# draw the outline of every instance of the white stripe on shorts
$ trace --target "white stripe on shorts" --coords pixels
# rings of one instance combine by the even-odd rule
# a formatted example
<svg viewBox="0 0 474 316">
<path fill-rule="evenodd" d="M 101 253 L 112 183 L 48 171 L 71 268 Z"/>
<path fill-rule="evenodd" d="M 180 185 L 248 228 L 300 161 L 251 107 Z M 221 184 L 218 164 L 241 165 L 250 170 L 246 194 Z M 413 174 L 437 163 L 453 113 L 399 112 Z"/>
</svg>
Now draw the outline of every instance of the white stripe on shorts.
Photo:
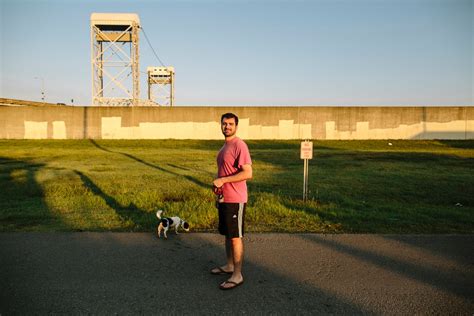
<svg viewBox="0 0 474 316">
<path fill-rule="evenodd" d="M 243 217 L 244 203 L 239 203 L 238 218 L 238 223 L 239 237 L 243 237 L 242 233 L 243 223 Z"/>
</svg>

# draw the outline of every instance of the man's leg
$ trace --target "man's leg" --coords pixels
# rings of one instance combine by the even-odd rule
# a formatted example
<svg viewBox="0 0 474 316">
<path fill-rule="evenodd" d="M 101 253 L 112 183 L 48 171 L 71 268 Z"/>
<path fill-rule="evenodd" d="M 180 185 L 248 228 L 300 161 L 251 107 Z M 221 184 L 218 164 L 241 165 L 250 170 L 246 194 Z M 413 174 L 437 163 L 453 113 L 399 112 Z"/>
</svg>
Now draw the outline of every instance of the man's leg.
<svg viewBox="0 0 474 316">
<path fill-rule="evenodd" d="M 243 243 L 242 238 L 232 238 L 231 243 L 232 241 L 232 250 L 234 269 L 234 273 L 230 279 L 235 278 L 239 280 L 243 279 L 242 278 L 242 274 L 243 254 Z"/>
<path fill-rule="evenodd" d="M 234 271 L 232 275 L 227 281 L 231 281 L 237 283 L 243 282 L 242 270 L 243 256 L 243 243 L 242 238 L 233 238 L 229 239 L 226 239 L 226 251 L 228 242 L 231 246 L 232 261 L 233 261 Z M 222 282 L 221 286 L 225 288 L 230 287 L 234 287 L 236 284 Z"/>
<path fill-rule="evenodd" d="M 228 273 L 233 273 L 234 269 L 234 264 L 232 248 L 232 243 L 231 239 L 226 237 L 225 240 L 226 261 L 226 264 L 222 266 L 212 269 L 211 272 L 217 274 L 222 272 L 223 271 L 230 272 Z"/>
<path fill-rule="evenodd" d="M 243 243 L 241 238 L 237 237 L 232 237 L 226 236 L 225 240 L 226 258 L 226 264 L 218 268 L 214 268 L 211 272 L 218 275 L 220 271 L 227 271 L 232 273 L 231 279 L 228 279 L 235 282 L 235 280 L 242 281 L 242 276 L 241 272 L 243 256 Z M 242 203 L 230 205 L 223 203 L 219 205 L 219 233 L 226 235 L 242 235 L 243 231 L 243 213 L 245 209 L 245 204 Z M 236 227 L 235 219 L 238 215 L 239 221 Z M 238 270 L 235 271 L 236 264 Z"/>
<path fill-rule="evenodd" d="M 233 256 L 232 243 L 232 239 L 226 237 L 225 242 L 226 253 L 227 263 L 224 267 L 223 269 L 226 271 L 234 271 L 234 263 Z"/>
</svg>

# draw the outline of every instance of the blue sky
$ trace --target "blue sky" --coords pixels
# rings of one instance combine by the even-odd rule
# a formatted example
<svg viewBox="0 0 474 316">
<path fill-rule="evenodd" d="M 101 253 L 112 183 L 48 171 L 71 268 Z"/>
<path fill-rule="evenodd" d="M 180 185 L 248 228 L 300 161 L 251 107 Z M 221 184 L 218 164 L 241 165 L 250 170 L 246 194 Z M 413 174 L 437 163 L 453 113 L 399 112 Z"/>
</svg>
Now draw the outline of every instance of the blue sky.
<svg viewBox="0 0 474 316">
<path fill-rule="evenodd" d="M 94 12 L 124 12 L 137 13 L 145 31 L 160 59 L 167 65 L 174 66 L 176 71 L 176 105 L 183 105 L 383 105 L 474 105 L 474 0 L 393 0 L 235 1 L 151 1 L 97 1 L 1 0 L 1 97 L 40 100 L 41 80 L 34 77 L 44 78 L 46 101 L 61 102 L 87 105 L 91 103 L 90 14 Z M 161 66 L 141 33 L 140 42 L 140 69 L 145 72 L 147 66 Z M 146 98 L 146 74 L 141 74 L 141 97 Z"/>
</svg>

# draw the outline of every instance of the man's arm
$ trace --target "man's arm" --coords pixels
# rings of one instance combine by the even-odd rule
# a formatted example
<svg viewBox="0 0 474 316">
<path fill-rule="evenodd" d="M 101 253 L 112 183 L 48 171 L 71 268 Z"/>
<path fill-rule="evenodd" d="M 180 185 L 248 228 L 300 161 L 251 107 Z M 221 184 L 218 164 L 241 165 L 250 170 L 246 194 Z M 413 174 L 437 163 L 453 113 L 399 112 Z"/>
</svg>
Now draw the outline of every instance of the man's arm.
<svg viewBox="0 0 474 316">
<path fill-rule="evenodd" d="M 233 175 L 225 177 L 218 178 L 213 181 L 214 186 L 218 187 L 218 188 L 222 187 L 225 183 L 236 182 L 242 181 L 244 180 L 248 180 L 252 178 L 252 168 L 251 164 L 245 164 L 239 172 Z"/>
</svg>

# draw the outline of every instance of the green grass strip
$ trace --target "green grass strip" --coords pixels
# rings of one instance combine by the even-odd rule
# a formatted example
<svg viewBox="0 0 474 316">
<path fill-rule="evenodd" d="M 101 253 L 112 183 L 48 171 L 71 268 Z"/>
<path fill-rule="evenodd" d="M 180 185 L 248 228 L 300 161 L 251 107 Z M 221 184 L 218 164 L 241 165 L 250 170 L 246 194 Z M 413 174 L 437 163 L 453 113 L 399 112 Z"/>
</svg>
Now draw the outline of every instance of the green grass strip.
<svg viewBox="0 0 474 316">
<path fill-rule="evenodd" d="M 246 219 L 246 232 L 385 233 L 474 233 L 474 141 L 416 141 L 412 140 L 348 141 L 314 141 L 314 159 L 309 162 L 310 200 L 305 203 L 301 200 L 303 181 L 303 162 L 299 158 L 300 140 L 286 141 L 247 141 L 253 160 L 254 178 L 248 182 L 249 196 Z M 168 216 L 177 215 L 189 221 L 193 231 L 216 231 L 217 217 L 211 185 L 216 171 L 216 154 L 224 141 L 166 140 L 0 140 L 0 231 L 153 231 L 157 223 L 155 211 L 163 208 Z"/>
</svg>

